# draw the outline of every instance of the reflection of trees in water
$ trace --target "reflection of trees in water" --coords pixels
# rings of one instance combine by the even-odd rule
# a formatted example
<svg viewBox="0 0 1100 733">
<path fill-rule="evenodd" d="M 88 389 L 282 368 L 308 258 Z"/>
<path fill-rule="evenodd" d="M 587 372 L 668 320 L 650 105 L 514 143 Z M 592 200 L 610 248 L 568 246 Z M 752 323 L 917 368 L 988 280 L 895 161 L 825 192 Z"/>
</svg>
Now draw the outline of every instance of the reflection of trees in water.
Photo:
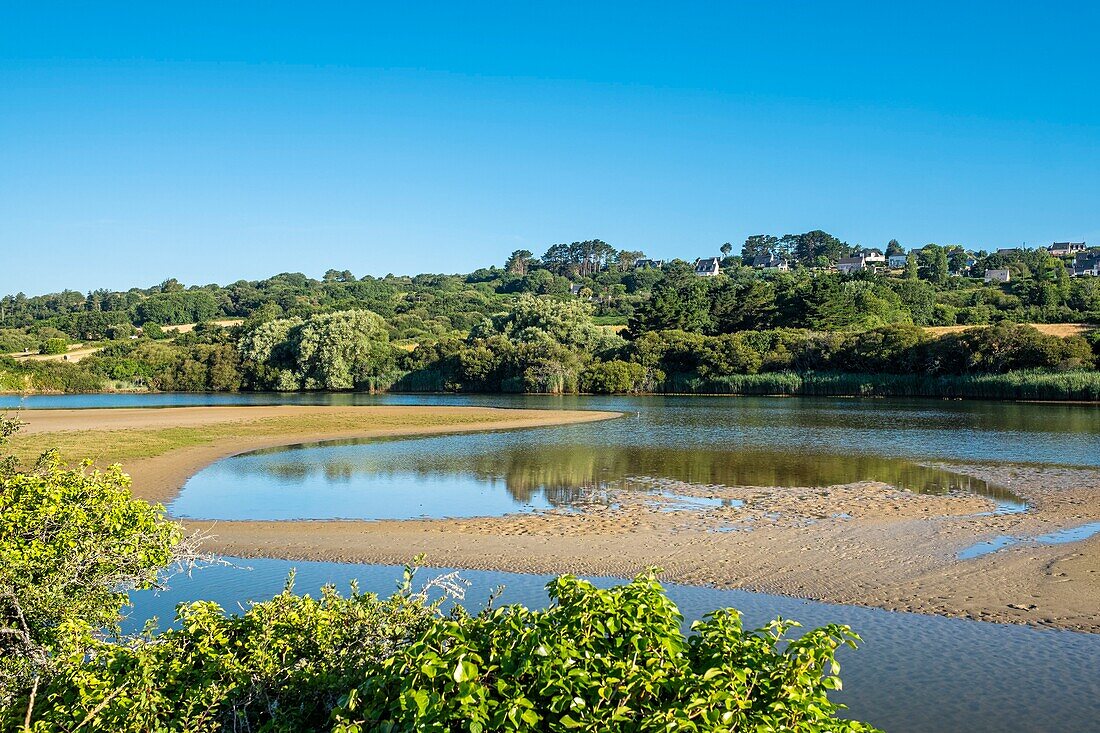
<svg viewBox="0 0 1100 733">
<path fill-rule="evenodd" d="M 469 455 L 459 451 L 413 452 L 405 442 L 400 451 L 388 451 L 386 443 L 362 445 L 362 460 L 318 456 L 318 461 L 286 460 L 264 461 L 259 470 L 285 481 L 303 480 L 311 475 L 323 474 L 327 481 L 344 484 L 359 478 L 411 475 L 424 480 L 446 480 L 447 476 L 465 475 L 488 484 L 503 480 L 510 495 L 519 503 L 528 503 L 540 493 L 554 506 L 567 506 L 589 500 L 608 488 L 627 489 L 637 485 L 623 479 L 640 475 L 666 478 L 697 485 L 822 487 L 872 479 L 914 492 L 939 494 L 961 490 L 1003 501 L 1021 501 L 1010 492 L 975 478 L 883 456 L 817 454 L 779 451 L 699 449 L 657 447 L 560 445 L 516 446 Z M 255 464 L 242 470 L 255 471 Z"/>
</svg>

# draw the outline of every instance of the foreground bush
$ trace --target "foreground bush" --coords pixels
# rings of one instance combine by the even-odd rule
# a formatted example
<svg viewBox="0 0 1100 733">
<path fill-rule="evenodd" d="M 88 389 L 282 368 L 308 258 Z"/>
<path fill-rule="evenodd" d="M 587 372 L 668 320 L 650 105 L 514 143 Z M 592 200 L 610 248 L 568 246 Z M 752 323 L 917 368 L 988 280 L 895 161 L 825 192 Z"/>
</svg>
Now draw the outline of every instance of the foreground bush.
<svg viewBox="0 0 1100 733">
<path fill-rule="evenodd" d="M 40 695 L 43 699 L 35 731 L 70 731 L 87 719 L 86 728 L 113 732 L 248 730 L 291 731 L 329 730 L 331 712 L 344 693 L 376 670 L 377 666 L 424 630 L 435 608 L 413 595 L 401 592 L 386 600 L 354 590 L 347 598 L 326 587 L 318 599 L 292 593 L 289 582 L 286 591 L 270 600 L 254 604 L 241 615 L 228 615 L 212 601 L 184 604 L 177 611 L 177 628 L 123 644 L 102 644 L 85 663 L 61 671 Z"/>
<path fill-rule="evenodd" d="M 64 468 L 53 454 L 45 454 L 33 471 L 0 475 L 0 709 L 25 696 L 29 706 L 42 680 L 84 656 L 95 644 L 96 631 L 114 626 L 127 599 L 126 590 L 155 585 L 158 571 L 172 560 L 182 537 L 179 526 L 165 520 L 164 508 L 131 498 L 128 477 L 115 467 L 104 472 Z"/>
<path fill-rule="evenodd" d="M 604 591 L 568 575 L 548 584 L 552 607 L 534 612 L 518 605 L 434 622 L 422 636 L 382 664 L 376 673 L 348 695 L 337 713 L 339 733 L 374 731 L 714 731 L 870 731 L 870 726 L 835 718 L 839 707 L 828 699 L 827 691 L 840 688 L 835 650 L 859 639 L 848 627 L 831 625 L 789 640 L 784 636 L 796 623 L 779 620 L 762 629 L 745 632 L 737 610 L 721 610 L 692 625 L 692 635 L 683 635 L 681 614 L 653 576 L 646 574 L 625 585 Z"/>
</svg>

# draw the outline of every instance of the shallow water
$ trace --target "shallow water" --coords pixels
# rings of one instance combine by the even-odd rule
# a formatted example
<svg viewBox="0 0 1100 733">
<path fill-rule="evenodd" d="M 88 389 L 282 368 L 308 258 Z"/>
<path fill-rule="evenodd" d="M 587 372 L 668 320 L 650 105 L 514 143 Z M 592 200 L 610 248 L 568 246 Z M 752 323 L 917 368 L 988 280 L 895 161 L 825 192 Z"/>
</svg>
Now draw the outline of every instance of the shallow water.
<svg viewBox="0 0 1100 733">
<path fill-rule="evenodd" d="M 576 508 L 599 500 L 611 489 L 675 495 L 669 503 L 700 508 L 723 503 L 700 495 L 712 486 L 782 486 L 821 487 L 870 480 L 921 493 L 965 492 L 992 498 L 997 513 L 1024 511 L 1027 505 L 1005 489 L 965 475 L 921 465 L 909 459 L 866 451 L 837 454 L 818 449 L 777 450 L 769 430 L 753 427 L 770 403 L 682 398 L 670 403 L 662 398 L 654 402 L 634 401 L 635 411 L 617 420 L 547 428 L 385 440 L 344 440 L 259 451 L 220 461 L 192 476 L 169 509 L 180 517 L 253 520 L 457 518 Z M 691 487 L 690 497 L 677 491 L 677 485 Z"/>
<path fill-rule="evenodd" d="M 1011 546 L 1024 543 L 1034 543 L 1048 545 L 1064 544 L 1081 541 L 1100 533 L 1100 522 L 1092 522 L 1079 526 L 1066 528 L 1050 533 L 1031 537 L 1025 536 L 1000 536 L 988 541 L 980 542 L 962 550 L 957 553 L 958 560 L 967 560 L 986 555 Z"/>
<path fill-rule="evenodd" d="M 1100 635 L 1036 629 L 819 603 L 750 592 L 668 585 L 670 595 L 679 605 L 688 623 L 719 607 L 735 606 L 744 613 L 748 627 L 761 625 L 777 615 L 798 620 L 808 627 L 832 623 L 848 623 L 865 639 L 859 650 L 840 652 L 844 690 L 833 698 L 850 706 L 848 716 L 871 722 L 893 733 L 1068 731 L 1099 731 L 1096 702 L 1100 697 L 1100 675 L 1095 664 L 1100 655 Z M 136 632 L 151 615 L 170 621 L 176 602 L 199 599 L 214 600 L 233 611 L 242 602 L 267 598 L 280 591 L 290 568 L 297 568 L 296 591 L 314 594 L 327 582 L 346 590 L 350 579 L 359 579 L 361 590 L 390 594 L 401 574 L 398 567 L 312 562 L 232 559 L 238 567 L 212 567 L 172 579 L 170 592 L 134 594 L 135 605 L 126 627 Z M 471 610 L 482 607 L 494 587 L 505 585 L 501 602 L 540 607 L 547 603 L 544 587 L 550 576 L 462 570 L 462 575 L 472 583 L 464 603 Z M 445 570 L 423 570 L 418 578 L 427 579 Z M 621 581 L 595 579 L 602 587 Z"/>
</svg>

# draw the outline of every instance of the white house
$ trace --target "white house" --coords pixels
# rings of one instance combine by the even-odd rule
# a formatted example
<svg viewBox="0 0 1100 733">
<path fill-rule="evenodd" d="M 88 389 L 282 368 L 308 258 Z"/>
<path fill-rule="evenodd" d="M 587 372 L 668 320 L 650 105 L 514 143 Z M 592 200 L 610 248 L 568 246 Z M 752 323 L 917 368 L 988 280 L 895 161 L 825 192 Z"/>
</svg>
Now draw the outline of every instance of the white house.
<svg viewBox="0 0 1100 733">
<path fill-rule="evenodd" d="M 840 258 L 835 266 L 838 272 L 849 274 L 853 272 L 863 270 L 867 264 L 863 255 Z"/>
<path fill-rule="evenodd" d="M 870 250 L 862 253 L 865 264 L 886 264 L 887 258 L 881 252 Z"/>
<path fill-rule="evenodd" d="M 1011 278 L 1009 269 L 986 269 L 984 276 L 984 281 L 987 283 L 995 282 L 1000 283 L 1009 283 Z"/>
<path fill-rule="evenodd" d="M 908 256 L 907 254 L 897 254 L 888 256 L 888 267 L 892 269 L 899 269 L 904 268 L 907 262 Z"/>
<path fill-rule="evenodd" d="M 1087 247 L 1085 242 L 1055 242 L 1047 248 L 1051 256 L 1058 257 L 1073 255 L 1086 251 Z"/>
<path fill-rule="evenodd" d="M 700 258 L 695 261 L 695 275 L 703 277 L 710 277 L 720 275 L 720 259 L 715 256 L 710 258 Z"/>
</svg>

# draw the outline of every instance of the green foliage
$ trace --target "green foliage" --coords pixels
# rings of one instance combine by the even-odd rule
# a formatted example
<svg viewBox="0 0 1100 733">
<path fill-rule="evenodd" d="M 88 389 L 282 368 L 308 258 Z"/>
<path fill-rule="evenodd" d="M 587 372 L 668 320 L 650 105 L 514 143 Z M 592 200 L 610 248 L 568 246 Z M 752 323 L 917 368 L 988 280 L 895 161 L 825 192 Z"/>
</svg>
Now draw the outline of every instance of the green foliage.
<svg viewBox="0 0 1100 733">
<path fill-rule="evenodd" d="M 382 601 L 353 587 L 347 598 L 326 586 L 318 599 L 292 593 L 292 577 L 284 592 L 267 601 L 251 604 L 242 615 L 227 615 L 216 603 L 200 601 L 178 607 L 175 628 L 131 643 L 99 645 L 87 662 L 66 669 L 41 692 L 44 702 L 36 724 L 36 731 L 70 731 L 87 718 L 93 729 L 135 733 L 156 730 L 190 731 L 209 730 L 327 731 L 331 713 L 345 693 L 374 672 L 378 665 L 427 628 L 435 608 L 406 592 Z"/>
<path fill-rule="evenodd" d="M 705 380 L 698 378 L 679 379 L 674 381 L 675 391 L 705 394 L 907 397 L 1021 400 L 1061 400 L 1100 401 L 1100 373 L 1089 369 L 1061 372 L 1017 371 L 999 374 L 947 375 L 834 373 L 824 372 L 775 372 L 717 377 Z"/>
<path fill-rule="evenodd" d="M 39 353 L 46 355 L 54 355 L 63 354 L 68 351 L 68 341 L 64 338 L 47 338 L 39 346 Z"/>
<path fill-rule="evenodd" d="M 385 323 L 377 314 L 360 310 L 312 316 L 301 326 L 296 341 L 297 368 L 305 389 L 348 390 L 370 384 L 371 377 L 377 377 L 392 367 L 393 355 L 388 343 L 388 335 Z"/>
<path fill-rule="evenodd" d="M 484 338 L 499 334 L 514 344 L 557 344 L 569 349 L 588 350 L 597 348 L 608 339 L 605 333 L 593 323 L 591 306 L 579 300 L 562 301 L 523 294 L 508 311 L 497 315 L 477 329 L 471 335 Z"/>
<path fill-rule="evenodd" d="M 282 390 L 312 389 L 345 390 L 377 387 L 394 368 L 396 356 L 388 342 L 388 333 L 381 317 L 368 311 L 354 310 L 312 316 L 307 319 L 278 319 L 261 323 L 243 335 L 238 345 L 248 383 L 254 388 Z"/>
<path fill-rule="evenodd" d="M 349 693 L 336 714 L 338 733 L 408 730 L 526 731 L 695 730 L 871 731 L 867 726 L 835 717 L 840 708 L 826 697 L 829 690 L 840 688 L 835 652 L 842 645 L 854 646 L 858 637 L 845 626 L 828 626 L 789 640 L 785 634 L 798 624 L 779 620 L 762 629 L 745 632 L 736 610 L 718 611 L 692 626 L 692 636 L 682 634 L 682 616 L 652 574 L 643 574 L 627 585 L 601 590 L 571 576 L 562 576 L 547 585 L 553 605 L 545 611 L 510 606 L 478 614 L 434 621 L 422 635 L 382 664 L 378 671 Z"/>
<path fill-rule="evenodd" d="M 708 298 L 708 285 L 706 281 L 688 274 L 677 278 L 669 278 L 655 285 L 650 298 L 643 307 L 637 310 L 631 319 L 629 329 L 632 334 L 637 335 L 651 331 L 675 330 L 690 331 L 701 331 L 709 329 L 711 324 L 710 305 Z"/>
<path fill-rule="evenodd" d="M 195 323 L 209 320 L 225 315 L 214 294 L 205 290 L 173 291 L 155 294 L 140 302 L 134 309 L 134 319 L 140 325 L 150 321 L 160 324 L 176 324 Z"/>
<path fill-rule="evenodd" d="M 164 330 L 161 325 L 152 321 L 150 321 L 145 323 L 142 329 L 142 334 L 149 339 L 158 340 L 166 338 L 167 334 Z"/>
<path fill-rule="evenodd" d="M 0 708 L 9 706 L 37 684 L 38 678 L 83 657 L 93 645 L 96 631 L 115 626 L 128 589 L 149 587 L 157 581 L 157 571 L 169 563 L 182 537 L 181 528 L 167 520 L 164 508 L 131 498 L 128 479 L 117 466 L 104 471 L 63 467 L 53 453 L 45 454 L 32 471 L 0 476 L 0 630 Z"/>
<path fill-rule="evenodd" d="M 102 390 L 105 386 L 102 378 L 86 370 L 79 365 L 61 361 L 35 361 L 27 360 L 19 361 L 6 357 L 0 357 L 0 392 L 93 392 Z"/>
<path fill-rule="evenodd" d="M 588 365 L 581 374 L 580 387 L 582 392 L 601 394 L 619 394 L 652 391 L 658 382 L 663 381 L 663 372 L 654 372 L 652 376 L 641 364 L 619 360 L 613 360 L 605 362 L 594 362 Z"/>
</svg>

